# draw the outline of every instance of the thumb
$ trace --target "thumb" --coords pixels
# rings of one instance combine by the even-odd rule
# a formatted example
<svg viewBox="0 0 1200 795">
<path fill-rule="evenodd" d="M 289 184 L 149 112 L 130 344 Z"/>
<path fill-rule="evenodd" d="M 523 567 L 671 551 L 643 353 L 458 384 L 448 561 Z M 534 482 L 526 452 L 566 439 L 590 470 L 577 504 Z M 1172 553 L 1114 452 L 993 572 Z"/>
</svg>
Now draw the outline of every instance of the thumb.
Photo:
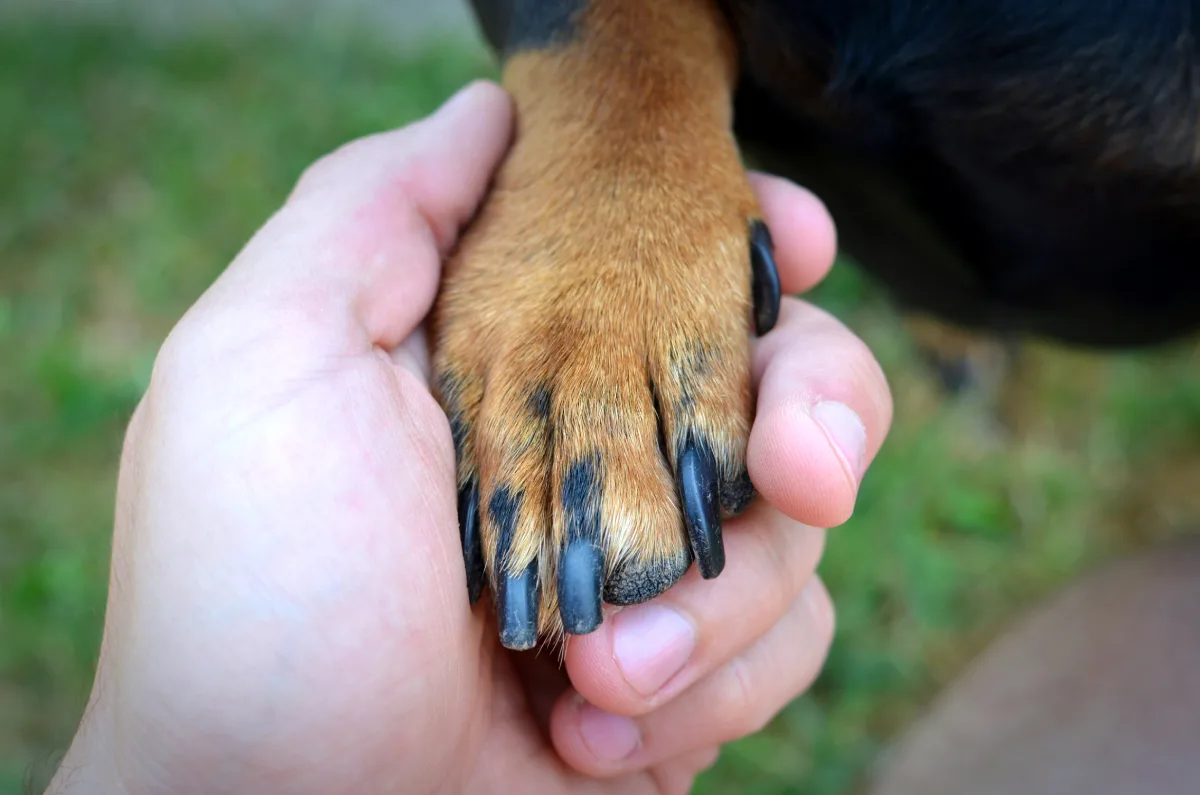
<svg viewBox="0 0 1200 795">
<path fill-rule="evenodd" d="M 289 331 L 276 325 L 279 318 L 299 318 L 339 333 L 349 333 L 356 342 L 391 349 L 400 343 L 426 316 L 436 295 L 442 257 L 453 245 L 462 226 L 471 218 L 508 146 L 512 132 L 512 106 L 508 95 L 496 84 L 480 80 L 459 91 L 434 114 L 404 128 L 363 138 L 338 149 L 310 166 L 278 213 L 259 231 L 201 302 L 251 310 L 237 315 L 263 317 L 281 334 Z"/>
</svg>

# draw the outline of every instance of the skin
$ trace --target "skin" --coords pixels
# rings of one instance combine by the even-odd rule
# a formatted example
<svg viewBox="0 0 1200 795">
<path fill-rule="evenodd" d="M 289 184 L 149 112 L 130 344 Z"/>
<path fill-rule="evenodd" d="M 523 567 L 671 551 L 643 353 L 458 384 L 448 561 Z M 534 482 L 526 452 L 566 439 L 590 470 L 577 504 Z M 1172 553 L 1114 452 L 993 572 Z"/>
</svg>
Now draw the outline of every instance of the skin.
<svg viewBox="0 0 1200 795">
<path fill-rule="evenodd" d="M 683 792 L 715 758 L 720 744 L 757 730 L 816 677 L 832 637 L 833 607 L 814 572 L 828 526 L 849 516 L 863 471 L 885 435 L 892 410 L 885 380 L 865 347 L 827 314 L 788 298 L 776 330 L 756 344 L 754 375 L 760 402 L 749 450 L 749 470 L 764 498 L 727 527 L 728 569 L 717 581 L 701 581 L 693 569 L 679 585 L 652 602 L 608 613 L 599 631 L 568 640 L 561 668 L 553 652 L 510 653 L 500 648 L 488 600 L 469 608 L 457 525 L 454 456 L 448 422 L 429 392 L 428 354 L 422 326 L 439 284 L 440 264 L 476 206 L 510 141 L 513 108 L 502 88 L 483 82 L 467 88 L 426 121 L 350 144 L 310 167 L 287 202 L 168 336 L 129 428 L 121 462 L 109 600 L 100 663 L 87 713 L 49 792 L 174 793 L 479 792 Z M 754 189 L 775 235 L 784 290 L 803 291 L 823 277 L 835 249 L 832 224 L 819 201 L 787 182 L 755 176 Z"/>
</svg>

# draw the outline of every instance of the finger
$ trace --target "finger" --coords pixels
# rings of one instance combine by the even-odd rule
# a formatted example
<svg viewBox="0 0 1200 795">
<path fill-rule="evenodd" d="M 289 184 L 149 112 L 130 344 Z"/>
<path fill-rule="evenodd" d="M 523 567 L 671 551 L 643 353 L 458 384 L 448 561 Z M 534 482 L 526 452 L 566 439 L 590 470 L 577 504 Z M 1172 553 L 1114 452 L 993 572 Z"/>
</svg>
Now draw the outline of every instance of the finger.
<svg viewBox="0 0 1200 795">
<path fill-rule="evenodd" d="M 662 795 L 686 795 L 693 791 L 695 780 L 699 775 L 713 766 L 719 757 L 720 748 L 714 747 L 685 754 L 654 766 L 649 772 L 656 786 L 656 792 Z"/>
<path fill-rule="evenodd" d="M 433 115 L 404 128 L 355 141 L 319 160 L 306 171 L 284 206 L 252 240 L 200 304 L 248 307 L 274 324 L 281 314 L 293 314 L 326 328 L 332 325 L 356 335 L 362 346 L 392 348 L 405 338 L 427 313 L 436 293 L 442 258 L 476 208 L 511 138 L 512 112 L 509 96 L 496 84 L 480 81 L 460 91 Z"/>
<path fill-rule="evenodd" d="M 775 247 L 775 260 L 779 273 L 782 290 L 786 294 L 797 294 L 809 290 L 825 277 L 833 263 L 837 248 L 835 227 L 827 208 L 813 193 L 783 178 L 752 172 L 749 176 L 750 184 L 756 195 Z"/>
<path fill-rule="evenodd" d="M 668 701 L 745 650 L 772 627 L 789 608 L 814 571 L 823 549 L 824 532 L 801 525 L 760 501 L 729 523 L 725 539 L 729 563 L 719 579 L 704 581 L 694 567 L 676 586 L 649 602 L 615 611 L 594 633 L 570 638 L 564 660 L 574 688 L 589 702 L 610 712 L 626 715 L 644 714 Z"/>
<path fill-rule="evenodd" d="M 818 675 L 831 643 L 834 623 L 832 603 L 818 578 L 814 577 L 777 624 L 752 647 L 660 709 L 636 718 L 618 716 L 595 707 L 573 693 L 559 701 L 551 718 L 551 737 L 557 751 L 566 764 L 589 776 L 611 776 L 649 767 L 697 750 L 710 748 L 759 731 L 788 703 L 807 689 Z"/>
<path fill-rule="evenodd" d="M 757 411 L 747 450 L 747 467 L 756 489 L 771 504 L 795 520 L 820 527 L 833 527 L 847 520 L 853 509 L 861 478 L 886 436 L 892 419 L 892 403 L 886 377 L 869 349 L 835 318 L 820 309 L 794 299 L 785 299 L 774 332 L 755 342 L 754 379 L 757 385 Z"/>
<path fill-rule="evenodd" d="M 537 650 L 517 651 L 501 650 L 501 654 L 505 655 L 510 662 L 525 697 L 522 706 L 543 734 L 549 731 L 550 718 L 555 704 L 571 687 L 569 679 L 555 655 L 542 653 Z M 498 631 L 493 617 L 489 615 L 485 632 L 490 632 L 489 641 L 493 641 Z"/>
<path fill-rule="evenodd" d="M 720 754 L 720 745 L 689 752 L 670 761 L 670 764 L 678 764 L 683 770 L 691 770 L 693 777 L 713 767 L 719 758 Z"/>
</svg>

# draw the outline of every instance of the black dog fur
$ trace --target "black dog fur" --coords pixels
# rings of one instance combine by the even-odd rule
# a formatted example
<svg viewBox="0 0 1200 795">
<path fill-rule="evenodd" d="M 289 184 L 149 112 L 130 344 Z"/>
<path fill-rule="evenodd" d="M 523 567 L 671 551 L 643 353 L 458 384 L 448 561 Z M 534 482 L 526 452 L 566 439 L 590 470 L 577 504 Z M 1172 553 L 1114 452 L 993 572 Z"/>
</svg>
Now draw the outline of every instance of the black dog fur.
<svg viewBox="0 0 1200 795">
<path fill-rule="evenodd" d="M 744 151 L 760 165 L 809 186 L 831 207 L 844 249 L 884 283 L 902 306 L 971 327 L 1035 334 L 1086 345 L 1127 346 L 1158 342 L 1192 330 L 1200 319 L 1200 25 L 1200 0 L 727 0 L 723 4 L 742 51 L 742 74 L 736 99 L 735 127 Z M 584 0 L 474 0 L 486 34 L 500 52 L 547 44 L 570 35 L 572 20 L 587 4 Z"/>
</svg>

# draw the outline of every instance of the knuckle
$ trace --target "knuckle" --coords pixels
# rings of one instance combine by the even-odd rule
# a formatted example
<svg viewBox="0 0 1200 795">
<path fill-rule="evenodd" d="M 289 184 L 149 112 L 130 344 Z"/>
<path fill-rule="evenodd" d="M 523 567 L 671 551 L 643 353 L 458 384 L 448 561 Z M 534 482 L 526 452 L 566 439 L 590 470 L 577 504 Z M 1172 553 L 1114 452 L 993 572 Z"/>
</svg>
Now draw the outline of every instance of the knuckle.
<svg viewBox="0 0 1200 795">
<path fill-rule="evenodd" d="M 375 149 L 378 136 L 371 135 L 345 143 L 323 155 L 306 167 L 296 182 L 292 195 L 297 196 L 319 190 L 341 175 L 346 169 L 346 161 L 352 162 Z"/>
<path fill-rule="evenodd" d="M 825 539 L 825 530 L 793 522 L 790 518 L 780 514 L 780 525 L 776 531 L 779 537 L 778 546 L 781 550 L 778 563 L 780 580 L 785 583 L 787 604 L 792 603 L 814 576 L 814 571 L 824 551 Z"/>
<path fill-rule="evenodd" d="M 150 375 L 150 389 L 157 391 L 168 389 L 180 379 L 186 377 L 192 363 L 196 361 L 199 350 L 205 346 L 205 337 L 192 329 L 194 322 L 189 315 L 185 315 L 166 337 L 155 358 Z"/>
<path fill-rule="evenodd" d="M 809 615 L 815 626 L 815 633 L 820 642 L 822 649 L 828 650 L 832 642 L 836 629 L 836 614 L 832 599 L 818 576 L 813 575 L 804 590 L 804 597 Z"/>
<path fill-rule="evenodd" d="M 344 158 L 348 149 L 354 147 L 355 141 L 342 146 L 320 157 L 304 168 L 294 186 L 292 192 L 292 198 L 302 196 L 319 190 L 336 171 L 340 160 Z"/>
<path fill-rule="evenodd" d="M 792 549 L 797 544 L 774 522 L 771 529 L 771 537 L 763 546 L 763 569 L 760 580 L 768 591 L 772 604 L 782 611 L 793 601 L 798 590 L 803 583 Z"/>
<path fill-rule="evenodd" d="M 736 658 L 726 666 L 720 677 L 716 700 L 717 714 L 722 716 L 730 740 L 758 732 L 767 725 L 773 713 L 763 707 L 757 692 L 757 683 L 745 660 L 741 658 Z"/>
<path fill-rule="evenodd" d="M 209 371 L 226 362 L 226 356 L 234 346 L 233 338 L 241 325 L 218 312 L 204 311 L 193 307 L 169 333 L 159 351 L 154 363 L 151 376 L 151 384 L 161 388 Z"/>
<path fill-rule="evenodd" d="M 149 380 L 149 390 L 159 394 L 179 394 L 180 390 L 189 391 L 200 381 L 208 384 L 225 379 L 237 379 L 251 372 L 262 372 L 262 344 L 269 340 L 273 329 L 296 329 L 289 337 L 297 350 L 302 350 L 306 335 L 315 336 L 310 316 L 300 308 L 268 309 L 208 302 L 206 306 L 194 306 L 167 335 L 155 358 Z"/>
</svg>

